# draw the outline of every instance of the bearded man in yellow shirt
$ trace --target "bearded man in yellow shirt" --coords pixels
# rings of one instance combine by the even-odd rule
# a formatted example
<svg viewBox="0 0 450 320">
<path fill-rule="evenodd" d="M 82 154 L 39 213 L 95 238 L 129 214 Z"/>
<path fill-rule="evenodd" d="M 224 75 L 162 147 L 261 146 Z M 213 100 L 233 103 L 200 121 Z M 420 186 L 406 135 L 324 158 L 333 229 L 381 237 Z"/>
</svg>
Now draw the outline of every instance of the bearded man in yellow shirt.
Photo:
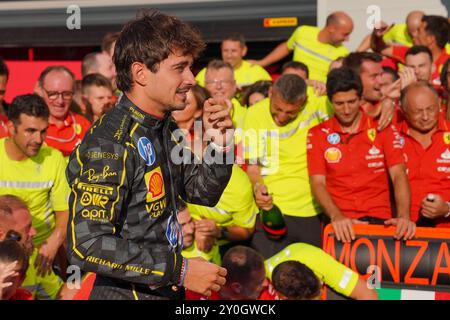
<svg viewBox="0 0 450 320">
<path fill-rule="evenodd" d="M 16 97 L 13 101 L 8 115 L 9 121 L 7 125 L 11 138 L 0 139 L 0 195 L 10 194 L 18 197 L 24 201 L 30 210 L 33 226 L 38 233 L 33 237 L 33 241 L 38 250 L 35 265 L 39 275 L 43 276 L 52 272 L 52 265 L 58 250 L 65 240 L 68 217 L 68 204 L 67 199 L 70 191 L 65 176 L 66 163 L 61 152 L 44 144 L 45 137 L 48 126 L 49 111 L 45 101 L 37 95 L 29 94 Z"/>
</svg>

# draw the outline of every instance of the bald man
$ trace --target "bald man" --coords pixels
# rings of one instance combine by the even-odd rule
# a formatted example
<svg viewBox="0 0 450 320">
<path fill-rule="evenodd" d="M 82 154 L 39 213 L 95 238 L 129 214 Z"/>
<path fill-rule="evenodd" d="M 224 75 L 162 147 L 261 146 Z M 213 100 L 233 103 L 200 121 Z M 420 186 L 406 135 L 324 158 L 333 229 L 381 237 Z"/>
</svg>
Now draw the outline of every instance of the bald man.
<svg viewBox="0 0 450 320">
<path fill-rule="evenodd" d="M 297 28 L 288 40 L 280 44 L 271 52 L 261 60 L 251 61 L 264 67 L 274 63 L 286 57 L 290 52 L 294 53 L 293 60 L 304 63 L 308 68 L 310 72 L 309 79 L 326 82 L 326 77 L 329 69 L 330 63 L 340 57 L 348 55 L 348 50 L 343 46 L 343 42 L 348 41 L 349 37 L 353 30 L 353 22 L 350 16 L 343 12 L 334 12 L 327 17 L 326 23 L 325 27 L 321 29 L 318 27 L 304 25 Z"/>
<path fill-rule="evenodd" d="M 379 25 L 386 29 L 385 33 L 383 37 L 384 42 L 391 44 L 401 45 L 409 47 L 414 46 L 413 39 L 417 37 L 418 32 L 421 22 L 421 20 L 424 15 L 424 11 L 411 11 L 406 18 L 405 23 L 396 24 L 392 24 L 389 26 L 383 22 Z M 371 34 L 370 34 L 364 38 L 357 50 L 359 52 L 367 51 L 370 47 Z"/>
<path fill-rule="evenodd" d="M 411 84 L 403 90 L 401 99 L 405 121 L 398 123 L 398 130 L 403 138 L 404 143 L 403 150 L 405 157 L 411 191 L 411 219 L 421 226 L 429 226 L 429 222 L 438 227 L 450 227 L 450 175 L 449 151 L 450 141 L 450 121 L 444 119 L 440 112 L 439 97 L 432 85 L 427 82 L 423 81 Z"/>
</svg>

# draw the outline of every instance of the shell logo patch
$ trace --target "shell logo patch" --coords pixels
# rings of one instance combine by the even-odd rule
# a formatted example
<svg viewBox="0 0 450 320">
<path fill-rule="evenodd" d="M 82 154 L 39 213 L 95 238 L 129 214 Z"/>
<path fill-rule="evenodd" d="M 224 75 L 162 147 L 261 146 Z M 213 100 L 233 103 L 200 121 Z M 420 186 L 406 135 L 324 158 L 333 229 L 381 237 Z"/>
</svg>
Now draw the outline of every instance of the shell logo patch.
<svg viewBox="0 0 450 320">
<path fill-rule="evenodd" d="M 165 190 L 164 181 L 160 167 L 157 167 L 157 168 L 145 174 L 145 179 L 147 187 L 148 192 L 146 198 L 147 198 L 147 202 L 153 202 L 160 199 L 164 196 L 165 196 Z"/>
<path fill-rule="evenodd" d="M 342 155 L 341 151 L 338 148 L 332 147 L 330 148 L 329 148 L 325 151 L 324 156 L 328 163 L 337 163 L 341 161 Z"/>
<path fill-rule="evenodd" d="M 450 144 L 450 132 L 446 132 L 443 134 L 443 138 L 446 145 L 447 143 L 447 145 Z"/>
</svg>

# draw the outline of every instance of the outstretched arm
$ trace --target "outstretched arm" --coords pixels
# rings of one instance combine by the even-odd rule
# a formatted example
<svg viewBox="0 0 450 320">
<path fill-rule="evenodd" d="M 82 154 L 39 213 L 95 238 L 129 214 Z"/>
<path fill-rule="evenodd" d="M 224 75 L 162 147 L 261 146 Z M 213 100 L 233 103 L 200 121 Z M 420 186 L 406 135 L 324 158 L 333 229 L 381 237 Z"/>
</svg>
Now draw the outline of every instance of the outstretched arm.
<svg viewBox="0 0 450 320">
<path fill-rule="evenodd" d="M 289 55 L 290 51 L 288 47 L 287 42 L 283 42 L 274 49 L 267 55 L 262 59 L 261 60 L 257 60 L 249 61 L 255 64 L 261 65 L 262 67 L 266 67 L 282 59 L 288 55 Z"/>
</svg>

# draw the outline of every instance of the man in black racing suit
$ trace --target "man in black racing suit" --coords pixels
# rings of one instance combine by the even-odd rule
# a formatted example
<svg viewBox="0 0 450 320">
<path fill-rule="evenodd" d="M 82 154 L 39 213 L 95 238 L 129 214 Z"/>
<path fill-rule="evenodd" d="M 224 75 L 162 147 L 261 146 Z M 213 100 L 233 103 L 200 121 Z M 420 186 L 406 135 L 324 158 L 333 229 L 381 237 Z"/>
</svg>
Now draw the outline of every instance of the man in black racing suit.
<svg viewBox="0 0 450 320">
<path fill-rule="evenodd" d="M 181 299 L 183 287 L 202 294 L 210 295 L 212 291 L 218 291 L 225 282 L 226 270 L 199 258 L 185 259 L 181 256 L 182 242 L 181 228 L 176 219 L 177 198 L 181 196 L 185 201 L 213 207 L 218 201 L 229 180 L 232 169 L 232 152 L 229 146 L 233 141 L 232 123 L 229 115 L 230 105 L 220 105 L 211 99 L 205 103 L 203 120 L 212 142 L 206 148 L 203 161 L 195 164 L 191 151 L 182 146 L 176 138 L 177 127 L 170 115 L 170 111 L 183 109 L 186 104 L 186 94 L 196 82 L 190 69 L 193 60 L 204 47 L 204 43 L 191 27 L 176 18 L 152 11 L 126 24 L 116 44 L 114 59 L 118 75 L 118 87 L 125 93 L 119 103 L 94 125 L 83 141 L 71 155 L 67 171 L 67 177 L 71 188 L 68 233 L 68 253 L 70 262 L 98 275 L 89 299 Z M 180 149 L 185 153 L 180 163 Z"/>
</svg>

